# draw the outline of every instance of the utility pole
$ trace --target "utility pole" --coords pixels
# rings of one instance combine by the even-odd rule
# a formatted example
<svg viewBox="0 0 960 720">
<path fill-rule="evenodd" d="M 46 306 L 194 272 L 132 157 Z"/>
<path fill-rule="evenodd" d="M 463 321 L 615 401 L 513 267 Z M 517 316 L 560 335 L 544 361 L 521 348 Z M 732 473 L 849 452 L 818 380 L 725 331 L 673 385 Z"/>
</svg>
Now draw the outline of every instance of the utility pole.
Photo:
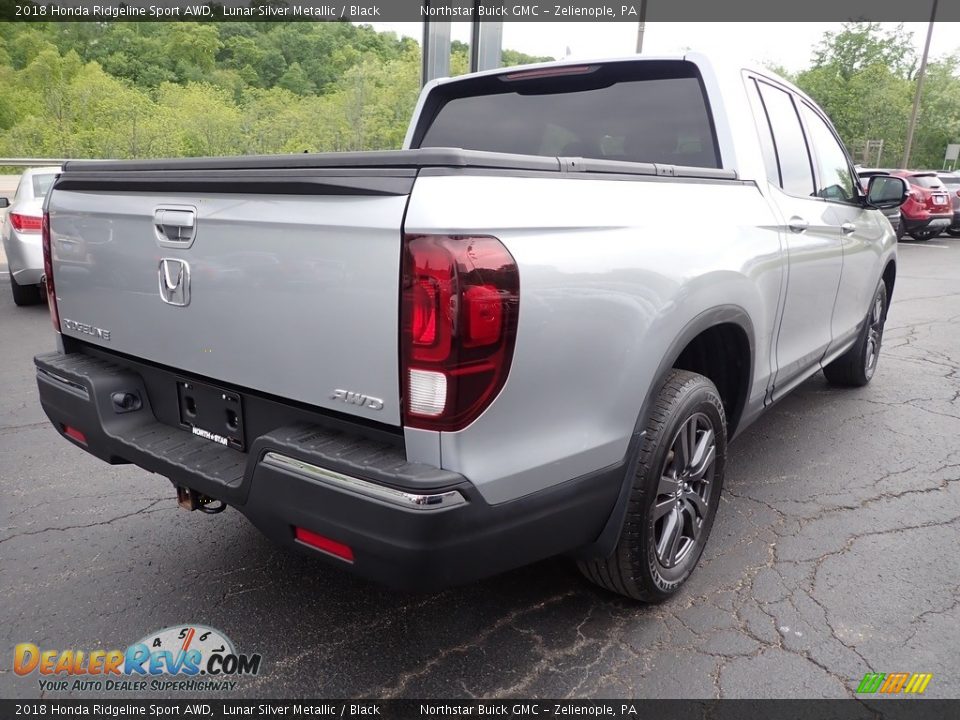
<svg viewBox="0 0 960 720">
<path fill-rule="evenodd" d="M 647 7 L 647 0 L 641 0 L 640 5 L 640 17 L 638 25 L 638 29 L 636 51 L 637 55 L 642 53 L 643 40 L 645 29 L 645 22 Z"/>
<path fill-rule="evenodd" d="M 919 109 L 922 93 L 922 89 L 936 14 L 937 10 L 938 0 L 933 0 L 931 16 L 920 66 L 917 77 L 917 86 L 910 119 L 905 146 L 902 168 L 908 169 Z"/>
</svg>

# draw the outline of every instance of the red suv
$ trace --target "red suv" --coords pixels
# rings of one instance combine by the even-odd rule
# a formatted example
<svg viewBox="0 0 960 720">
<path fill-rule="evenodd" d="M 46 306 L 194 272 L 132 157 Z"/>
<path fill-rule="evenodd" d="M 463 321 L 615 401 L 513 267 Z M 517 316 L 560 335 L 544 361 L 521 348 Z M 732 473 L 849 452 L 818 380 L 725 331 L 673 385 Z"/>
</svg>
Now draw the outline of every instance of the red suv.
<svg viewBox="0 0 960 720">
<path fill-rule="evenodd" d="M 899 235 L 906 233 L 916 240 L 927 240 L 936 236 L 951 225 L 953 218 L 953 209 L 948 191 L 935 172 L 918 172 L 898 170 L 889 174 L 906 179 L 910 186 L 908 198 L 901 207 L 901 219 Z"/>
</svg>

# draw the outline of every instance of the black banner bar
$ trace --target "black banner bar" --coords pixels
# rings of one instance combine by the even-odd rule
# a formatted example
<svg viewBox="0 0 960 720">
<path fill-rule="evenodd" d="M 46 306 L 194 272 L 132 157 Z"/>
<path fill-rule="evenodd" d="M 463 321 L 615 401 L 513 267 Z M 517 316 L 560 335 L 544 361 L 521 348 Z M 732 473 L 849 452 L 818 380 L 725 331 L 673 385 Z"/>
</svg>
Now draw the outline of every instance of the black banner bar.
<svg viewBox="0 0 960 720">
<path fill-rule="evenodd" d="M 402 720 L 417 718 L 503 718 L 533 720 L 547 718 L 595 720 L 791 720 L 943 720 L 960 717 L 960 700 L 885 699 L 807 700 L 553 700 L 538 699 L 479 700 L 215 700 L 193 698 L 180 700 L 0 700 L 0 719 L 35 718 L 53 719 L 83 717 L 134 718 L 206 718 L 214 720 L 245 718 L 308 718 L 333 720 L 337 718 L 388 718 Z"/>
<path fill-rule="evenodd" d="M 224 0 L 217 2 L 176 0 L 0 0 L 0 19 L 29 22 L 67 21 L 78 22 L 129 21 L 288 21 L 419 22 L 425 20 L 531 22 L 639 22 L 645 0 L 562 0 L 558 2 L 515 2 L 511 0 L 310 0 Z M 933 0 L 804 0 L 797 2 L 762 0 L 646 0 L 646 22 L 679 21 L 717 22 L 881 21 L 929 21 Z M 939 2 L 937 21 L 960 21 L 960 1 Z"/>
</svg>

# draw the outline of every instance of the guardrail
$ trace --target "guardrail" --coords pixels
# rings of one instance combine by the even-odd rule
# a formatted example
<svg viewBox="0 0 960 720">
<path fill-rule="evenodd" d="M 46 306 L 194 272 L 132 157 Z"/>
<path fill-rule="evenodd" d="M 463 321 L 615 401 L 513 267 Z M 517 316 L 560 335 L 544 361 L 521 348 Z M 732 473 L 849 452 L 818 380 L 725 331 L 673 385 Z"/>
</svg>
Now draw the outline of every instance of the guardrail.
<svg viewBox="0 0 960 720">
<path fill-rule="evenodd" d="M 61 158 L 0 158 L 0 167 L 6 166 L 9 167 L 39 167 L 57 165 L 61 165 L 69 160 Z"/>
</svg>

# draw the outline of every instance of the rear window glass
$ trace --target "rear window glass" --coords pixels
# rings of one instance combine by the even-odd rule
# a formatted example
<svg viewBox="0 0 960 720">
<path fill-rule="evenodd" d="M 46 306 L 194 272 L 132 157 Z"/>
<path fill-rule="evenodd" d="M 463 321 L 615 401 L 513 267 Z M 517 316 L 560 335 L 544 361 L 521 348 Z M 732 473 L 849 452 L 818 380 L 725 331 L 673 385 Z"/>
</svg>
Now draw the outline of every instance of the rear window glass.
<svg viewBox="0 0 960 720">
<path fill-rule="evenodd" d="M 943 189 L 943 186 L 939 178 L 932 176 L 912 176 L 908 179 L 912 184 L 929 189 Z"/>
<path fill-rule="evenodd" d="M 942 176 L 939 178 L 943 184 L 950 187 L 960 186 L 960 177 Z"/>
<path fill-rule="evenodd" d="M 33 193 L 35 198 L 41 198 L 45 197 L 56 176 L 53 174 L 40 174 L 38 175 L 33 175 L 32 178 Z"/>
<path fill-rule="evenodd" d="M 462 95 L 444 98 L 418 146 L 422 147 L 456 147 L 473 150 L 545 156 L 579 157 L 714 168 L 720 167 L 712 124 L 699 77 L 691 64 L 650 62 L 626 67 L 602 66 L 580 74 L 506 81 L 496 76 L 452 85 L 449 92 Z"/>
</svg>

